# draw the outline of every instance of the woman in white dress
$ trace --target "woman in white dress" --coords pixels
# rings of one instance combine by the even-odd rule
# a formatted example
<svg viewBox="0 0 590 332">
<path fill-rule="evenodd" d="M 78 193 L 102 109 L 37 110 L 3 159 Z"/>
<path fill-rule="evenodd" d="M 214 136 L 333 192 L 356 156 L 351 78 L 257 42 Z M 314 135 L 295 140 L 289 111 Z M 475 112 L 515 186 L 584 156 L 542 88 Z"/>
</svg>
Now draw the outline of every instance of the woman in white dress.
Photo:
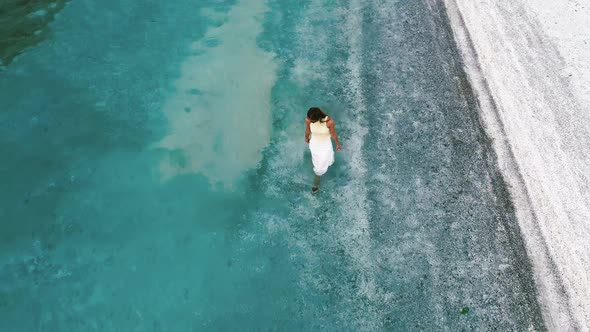
<svg viewBox="0 0 590 332">
<path fill-rule="evenodd" d="M 331 139 L 332 138 L 336 144 L 337 152 L 342 148 L 339 142 L 335 127 L 335 121 L 324 113 L 319 107 L 311 107 L 308 111 L 305 121 L 306 125 L 305 134 L 305 140 L 309 145 L 310 148 L 315 176 L 312 189 L 313 194 L 317 193 L 319 189 L 320 178 L 334 162 L 334 152 Z"/>
</svg>

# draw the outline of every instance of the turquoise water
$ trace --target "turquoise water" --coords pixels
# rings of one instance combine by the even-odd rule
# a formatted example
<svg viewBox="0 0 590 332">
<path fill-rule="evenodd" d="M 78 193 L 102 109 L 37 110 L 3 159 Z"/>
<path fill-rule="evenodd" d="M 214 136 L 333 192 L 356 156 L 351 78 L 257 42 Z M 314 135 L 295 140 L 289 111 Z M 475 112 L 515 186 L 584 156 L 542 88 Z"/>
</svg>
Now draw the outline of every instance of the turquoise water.
<svg viewBox="0 0 590 332">
<path fill-rule="evenodd" d="M 278 330 L 283 331 L 544 330 L 530 268 L 507 193 L 497 169 L 494 155 L 479 123 L 475 101 L 466 81 L 441 3 L 430 1 L 261 1 L 76 1 L 70 2 L 56 14 L 43 41 L 22 51 L 0 73 L 0 182 L 0 329 L 8 331 L 191 331 Z M 343 147 L 322 183 L 320 195 L 311 196 L 311 161 L 303 137 L 305 111 L 312 105 L 322 106 L 336 120 Z"/>
</svg>

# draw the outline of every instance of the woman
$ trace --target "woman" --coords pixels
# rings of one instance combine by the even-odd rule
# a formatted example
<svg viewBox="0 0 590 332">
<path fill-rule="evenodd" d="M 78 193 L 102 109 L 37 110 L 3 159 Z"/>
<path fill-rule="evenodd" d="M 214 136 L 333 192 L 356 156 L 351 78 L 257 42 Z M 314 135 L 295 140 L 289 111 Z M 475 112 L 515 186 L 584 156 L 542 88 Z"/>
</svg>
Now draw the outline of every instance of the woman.
<svg viewBox="0 0 590 332">
<path fill-rule="evenodd" d="M 341 151 L 341 148 L 335 128 L 335 121 L 329 117 L 318 107 L 311 107 L 308 111 L 305 121 L 306 125 L 305 134 L 305 140 L 309 145 L 312 157 L 313 169 L 315 174 L 312 190 L 313 194 L 317 193 L 319 189 L 320 178 L 334 162 L 334 152 L 331 140 L 332 137 L 336 143 L 337 151 Z"/>
</svg>

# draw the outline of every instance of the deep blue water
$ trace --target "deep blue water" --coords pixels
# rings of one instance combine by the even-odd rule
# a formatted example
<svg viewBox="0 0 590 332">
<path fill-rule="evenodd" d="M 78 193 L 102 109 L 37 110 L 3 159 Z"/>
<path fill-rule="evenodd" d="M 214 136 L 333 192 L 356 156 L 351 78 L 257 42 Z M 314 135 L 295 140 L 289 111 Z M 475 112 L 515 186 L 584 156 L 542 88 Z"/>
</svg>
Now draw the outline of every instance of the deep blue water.
<svg viewBox="0 0 590 332">
<path fill-rule="evenodd" d="M 491 147 L 480 125 L 473 95 L 464 75 L 442 5 L 436 1 L 284 1 L 192 1 L 76 0 L 67 3 L 44 28 L 43 41 L 23 42 L 17 56 L 0 71 L 0 223 L 0 331 L 200 331 L 269 330 L 289 331 L 508 330 L 544 329 L 528 259 Z M 317 104 L 335 118 L 344 148 L 324 179 L 319 196 L 311 196 L 311 161 L 303 137 L 305 110 Z M 25 19 L 14 16 L 0 24 Z"/>
</svg>

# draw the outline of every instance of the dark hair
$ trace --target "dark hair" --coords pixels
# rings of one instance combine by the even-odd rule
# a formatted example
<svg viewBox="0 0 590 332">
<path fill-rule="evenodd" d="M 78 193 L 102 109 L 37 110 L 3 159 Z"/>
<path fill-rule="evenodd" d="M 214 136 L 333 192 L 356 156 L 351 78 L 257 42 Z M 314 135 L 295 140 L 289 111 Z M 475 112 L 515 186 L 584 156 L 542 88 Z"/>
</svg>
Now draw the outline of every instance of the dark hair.
<svg viewBox="0 0 590 332">
<path fill-rule="evenodd" d="M 307 118 L 309 118 L 311 122 L 316 122 L 326 117 L 327 115 L 318 107 L 313 107 L 309 109 L 307 113 Z"/>
</svg>

